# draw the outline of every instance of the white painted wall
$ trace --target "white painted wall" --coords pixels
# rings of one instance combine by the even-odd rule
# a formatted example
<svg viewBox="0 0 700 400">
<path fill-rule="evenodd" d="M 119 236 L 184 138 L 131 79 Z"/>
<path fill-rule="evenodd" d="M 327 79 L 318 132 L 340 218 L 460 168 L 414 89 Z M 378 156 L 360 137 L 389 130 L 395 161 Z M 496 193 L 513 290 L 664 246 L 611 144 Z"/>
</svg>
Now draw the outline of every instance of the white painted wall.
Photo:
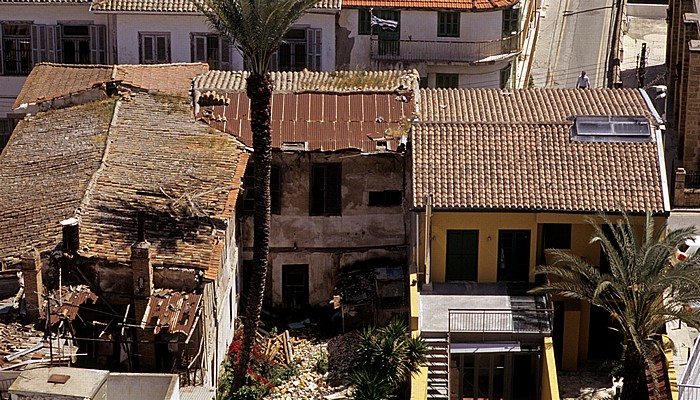
<svg viewBox="0 0 700 400">
<path fill-rule="evenodd" d="M 6 3 L 0 5 L 0 21 L 26 21 L 35 24 L 42 24 L 55 25 L 59 23 L 80 21 L 85 23 L 106 25 L 107 19 L 105 15 L 100 15 L 89 13 L 89 4 L 72 5 L 56 3 L 51 4 L 43 3 L 15 5 Z M 10 107 L 19 93 L 26 79 L 26 76 L 0 76 L 0 118 L 5 118 L 7 113 L 11 111 Z"/>
<path fill-rule="evenodd" d="M 112 372 L 109 375 L 105 384 L 107 388 L 107 395 L 106 400 L 120 400 L 124 399 L 137 400 L 180 400 L 178 375 L 170 374 L 117 373 Z"/>
<path fill-rule="evenodd" d="M 380 66 L 372 62 L 370 55 L 370 35 L 358 35 L 359 13 L 358 9 L 343 9 L 338 20 L 338 62 L 341 67 L 344 59 L 350 68 L 361 68 L 370 69 L 375 68 L 416 69 L 423 79 L 428 79 L 428 86 L 435 87 L 435 73 L 460 73 L 460 87 L 499 87 L 500 69 L 507 65 L 509 61 L 490 64 L 474 65 L 457 65 L 450 63 L 418 62 L 382 62 Z M 460 18 L 460 36 L 455 38 L 437 37 L 438 12 L 434 11 L 401 10 L 400 34 L 401 40 L 433 40 L 466 42 L 496 40 L 501 39 L 502 29 L 502 11 L 474 12 L 462 12 Z M 349 51 L 349 56 L 341 53 Z"/>
<path fill-rule="evenodd" d="M 159 14 L 155 15 L 143 14 L 116 14 L 115 19 L 115 26 L 117 49 L 117 64 L 139 64 L 139 32 L 170 33 L 170 41 L 171 45 L 170 54 L 172 63 L 185 62 L 191 62 L 191 33 L 213 32 L 205 17 L 198 15 L 172 14 Z M 323 70 L 335 70 L 335 42 L 334 38 L 335 18 L 333 14 L 307 13 L 294 26 L 303 27 L 322 28 L 323 53 L 321 62 Z M 232 61 L 232 69 L 237 70 L 243 69 L 243 62 L 241 54 L 234 50 Z"/>
</svg>

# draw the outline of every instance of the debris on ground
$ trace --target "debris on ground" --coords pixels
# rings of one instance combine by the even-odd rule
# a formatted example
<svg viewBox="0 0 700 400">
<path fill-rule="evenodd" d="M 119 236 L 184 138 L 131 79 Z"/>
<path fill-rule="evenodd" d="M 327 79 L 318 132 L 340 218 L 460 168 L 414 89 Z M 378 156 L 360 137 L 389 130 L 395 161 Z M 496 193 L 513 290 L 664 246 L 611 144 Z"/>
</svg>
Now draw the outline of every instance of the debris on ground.
<svg viewBox="0 0 700 400">
<path fill-rule="evenodd" d="M 349 376 L 355 361 L 355 353 L 354 348 L 359 339 L 355 332 L 338 335 L 329 339 L 317 339 L 303 331 L 291 331 L 288 338 L 293 354 L 293 360 L 300 373 L 273 389 L 266 399 L 304 400 L 319 399 L 341 399 L 348 398 Z M 326 367 L 323 367 L 324 359 Z M 328 370 L 322 373 L 324 369 Z"/>
</svg>

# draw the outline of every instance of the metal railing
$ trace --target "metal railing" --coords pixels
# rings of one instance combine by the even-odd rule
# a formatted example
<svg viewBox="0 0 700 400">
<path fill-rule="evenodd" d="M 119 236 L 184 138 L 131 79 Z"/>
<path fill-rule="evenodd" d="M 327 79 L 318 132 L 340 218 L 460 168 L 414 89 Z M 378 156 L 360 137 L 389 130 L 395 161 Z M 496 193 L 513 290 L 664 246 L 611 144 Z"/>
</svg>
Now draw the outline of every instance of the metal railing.
<svg viewBox="0 0 700 400">
<path fill-rule="evenodd" d="M 515 55 L 519 53 L 521 49 L 520 45 L 522 32 L 520 32 L 505 38 L 486 41 L 474 41 L 470 42 L 462 41 L 434 40 L 380 40 L 375 37 L 371 37 L 371 58 L 377 60 L 426 61 L 441 61 L 474 62 L 493 60 L 502 56 Z"/>
<path fill-rule="evenodd" d="M 692 171 L 694 172 L 686 172 L 685 177 L 685 188 L 692 189 L 696 189 L 700 188 L 700 172 L 696 171 Z"/>
<path fill-rule="evenodd" d="M 449 309 L 448 332 L 481 333 L 551 333 L 553 310 L 536 308 L 534 309 L 525 309 L 512 308 L 508 309 Z"/>
<path fill-rule="evenodd" d="M 700 341 L 696 340 L 693 346 L 691 354 L 679 383 L 678 382 L 679 393 L 678 400 L 700 400 L 700 378 L 698 375 L 698 370 L 700 367 L 700 354 L 697 353 L 700 351 L 698 344 Z"/>
</svg>

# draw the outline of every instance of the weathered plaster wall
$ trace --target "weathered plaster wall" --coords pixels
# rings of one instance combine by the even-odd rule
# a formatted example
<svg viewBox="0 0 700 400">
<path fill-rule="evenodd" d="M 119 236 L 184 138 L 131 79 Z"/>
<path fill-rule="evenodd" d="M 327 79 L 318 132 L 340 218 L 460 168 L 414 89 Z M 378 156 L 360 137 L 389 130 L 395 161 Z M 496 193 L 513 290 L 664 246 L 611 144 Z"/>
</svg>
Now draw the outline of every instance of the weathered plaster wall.
<svg viewBox="0 0 700 400">
<path fill-rule="evenodd" d="M 278 153 L 273 155 L 273 165 L 279 166 L 281 171 L 281 213 L 271 217 L 272 228 L 270 238 L 270 293 L 272 304 L 280 304 L 282 300 L 282 266 L 292 264 L 309 264 L 309 302 L 313 305 L 327 305 L 332 296 L 338 270 L 359 261 L 375 258 L 388 258 L 403 262 L 406 257 L 404 215 L 405 199 L 402 206 L 378 207 L 368 207 L 369 191 L 398 190 L 403 191 L 404 184 L 403 175 L 404 162 L 403 155 L 394 153 L 362 155 L 358 152 L 326 153 Z M 337 216 L 309 216 L 310 168 L 313 163 L 341 163 L 342 177 L 342 213 Z M 245 249 L 244 259 L 252 259 L 252 217 L 248 216 L 242 220 L 242 242 Z"/>
</svg>

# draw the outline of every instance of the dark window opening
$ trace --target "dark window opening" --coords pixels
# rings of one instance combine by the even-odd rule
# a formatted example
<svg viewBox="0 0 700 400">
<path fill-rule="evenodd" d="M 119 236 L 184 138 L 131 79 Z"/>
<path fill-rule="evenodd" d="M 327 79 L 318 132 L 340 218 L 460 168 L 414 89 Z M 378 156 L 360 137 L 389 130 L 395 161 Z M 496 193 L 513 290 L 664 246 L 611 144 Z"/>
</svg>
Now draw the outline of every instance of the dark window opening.
<svg viewBox="0 0 700 400">
<path fill-rule="evenodd" d="M 311 170 L 310 215 L 341 215 L 341 163 L 325 163 L 323 164 L 313 164 Z"/>
<path fill-rule="evenodd" d="M 503 89 L 509 87 L 510 85 L 512 69 L 512 64 L 508 64 L 507 66 L 500 70 L 499 85 L 500 88 Z"/>
<path fill-rule="evenodd" d="M 509 37 L 518 33 L 519 29 L 520 17 L 520 8 L 513 7 L 503 10 L 503 20 L 502 25 L 503 33 L 503 37 Z"/>
<path fill-rule="evenodd" d="M 69 64 L 91 64 L 90 42 L 89 27 L 85 25 L 65 25 L 62 27 L 63 31 L 63 38 L 62 42 L 63 48 L 63 62 Z"/>
<path fill-rule="evenodd" d="M 254 211 L 255 199 L 255 189 L 254 166 L 252 162 L 247 166 L 243 179 L 243 190 L 242 211 L 245 213 L 250 213 Z M 270 185 L 271 205 L 271 214 L 281 214 L 281 190 L 280 167 L 273 165 L 271 169 Z"/>
<path fill-rule="evenodd" d="M 309 304 L 309 269 L 308 265 L 282 265 L 282 300 L 285 307 L 295 310 L 306 308 Z"/>
<path fill-rule="evenodd" d="M 369 9 L 364 8 L 358 10 L 358 35 L 370 35 L 372 31 L 371 26 L 371 18 Z"/>
<path fill-rule="evenodd" d="M 390 206 L 398 206 L 402 204 L 402 191 L 398 190 L 387 190 L 383 191 L 369 191 L 369 200 L 368 205 L 371 206 L 383 207 Z"/>
<path fill-rule="evenodd" d="M 438 12 L 438 22 L 437 37 L 460 37 L 460 12 Z"/>
<path fill-rule="evenodd" d="M 544 224 L 543 229 L 543 249 L 571 249 L 571 238 L 572 224 Z"/>
<path fill-rule="evenodd" d="M 147 64 L 170 63 L 170 33 L 140 33 L 140 63 Z"/>
<path fill-rule="evenodd" d="M 459 88 L 459 74 L 454 74 L 436 73 L 436 88 Z"/>
<path fill-rule="evenodd" d="M 2 62 L 4 69 L 4 74 L 9 75 L 28 75 L 32 67 L 30 24 L 2 24 Z"/>
</svg>

